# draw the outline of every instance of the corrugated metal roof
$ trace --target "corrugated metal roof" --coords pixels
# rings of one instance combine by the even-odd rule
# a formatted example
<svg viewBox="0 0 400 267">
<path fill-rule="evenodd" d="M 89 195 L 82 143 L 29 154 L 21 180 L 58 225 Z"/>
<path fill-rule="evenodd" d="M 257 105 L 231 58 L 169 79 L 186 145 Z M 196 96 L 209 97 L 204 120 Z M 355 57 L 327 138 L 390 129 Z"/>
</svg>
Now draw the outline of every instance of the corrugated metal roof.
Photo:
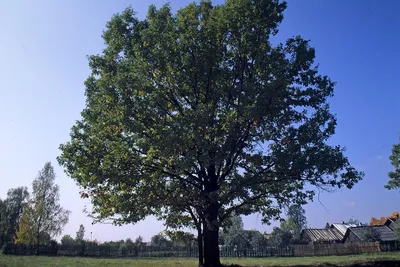
<svg viewBox="0 0 400 267">
<path fill-rule="evenodd" d="M 395 232 L 385 225 L 381 225 L 379 226 L 371 226 L 351 227 L 350 226 L 349 231 L 353 232 L 359 239 L 366 242 L 365 237 L 371 229 L 372 228 L 380 234 L 380 240 L 383 241 L 392 241 L 396 240 L 396 236 Z"/>
<path fill-rule="evenodd" d="M 343 237 L 338 230 L 337 230 L 333 228 L 328 228 L 330 229 L 304 229 L 303 231 L 303 235 L 305 234 L 309 237 L 311 241 L 316 242 L 338 241 L 341 241 Z"/>
<path fill-rule="evenodd" d="M 344 236 L 346 232 L 349 227 L 357 227 L 357 225 L 351 224 L 335 223 L 331 225 L 331 228 L 333 228 L 339 231 L 343 238 L 343 236 Z"/>
</svg>

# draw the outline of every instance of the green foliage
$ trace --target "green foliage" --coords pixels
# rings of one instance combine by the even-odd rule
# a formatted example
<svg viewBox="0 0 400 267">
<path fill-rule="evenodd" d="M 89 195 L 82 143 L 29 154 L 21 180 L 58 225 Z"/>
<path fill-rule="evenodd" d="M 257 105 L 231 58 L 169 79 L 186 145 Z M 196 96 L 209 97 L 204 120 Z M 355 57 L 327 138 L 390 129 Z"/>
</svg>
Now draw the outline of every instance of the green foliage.
<svg viewBox="0 0 400 267">
<path fill-rule="evenodd" d="M 279 247 L 284 247 L 300 242 L 300 237 L 301 231 L 306 227 L 307 223 L 305 214 L 305 210 L 298 204 L 292 204 L 289 208 L 287 212 L 287 220 L 281 220 L 280 227 L 274 227 L 269 240 L 272 245 Z"/>
<path fill-rule="evenodd" d="M 241 216 L 240 215 L 232 214 L 224 223 L 223 232 L 229 234 L 231 234 L 235 232 L 236 231 L 243 230 L 243 221 Z"/>
<path fill-rule="evenodd" d="M 398 221 L 394 228 L 396 236 L 398 242 L 400 242 L 400 224 Z"/>
<path fill-rule="evenodd" d="M 227 247 L 234 249 L 238 249 L 238 251 L 243 250 L 261 247 L 265 246 L 267 243 L 267 241 L 263 234 L 256 230 L 240 230 L 236 232 L 228 235 L 226 233 L 222 233 L 221 238 L 223 242 L 221 242 L 221 244 Z"/>
<path fill-rule="evenodd" d="M 392 153 L 390 157 L 389 158 L 393 167 L 395 168 L 395 170 L 388 173 L 389 179 L 388 183 L 385 187 L 390 190 L 393 189 L 399 189 L 400 187 L 400 143 L 398 144 L 393 145 L 392 149 Z"/>
<path fill-rule="evenodd" d="M 76 232 L 76 236 L 75 240 L 78 242 L 82 242 L 84 239 L 85 232 L 85 228 L 82 224 L 79 226 L 79 230 Z"/>
<path fill-rule="evenodd" d="M 22 215 L 20 219 L 20 222 L 18 231 L 16 232 L 15 243 L 20 244 L 31 244 L 35 243 L 35 240 L 37 243 L 37 238 L 33 222 L 34 211 L 31 206 L 32 205 L 26 205 L 23 209 Z"/>
<path fill-rule="evenodd" d="M 191 233 L 178 230 L 174 230 L 176 231 L 165 231 L 166 235 L 171 241 L 173 245 L 178 245 L 193 246 L 195 243 L 196 245 L 196 240 L 195 236 Z"/>
<path fill-rule="evenodd" d="M 307 224 L 307 222 L 304 209 L 301 205 L 297 204 L 292 204 L 289 208 L 287 214 L 288 219 L 285 223 L 286 228 L 289 228 L 290 230 L 293 234 L 293 238 L 297 240 L 300 238 L 301 231 L 306 228 Z"/>
<path fill-rule="evenodd" d="M 151 237 L 151 245 L 157 247 L 162 248 L 166 248 L 171 246 L 172 244 L 172 242 L 165 237 L 162 233 L 160 233 Z"/>
<path fill-rule="evenodd" d="M 281 247 L 286 247 L 290 245 L 292 241 L 293 235 L 292 233 L 281 227 L 274 227 L 272 232 L 268 241 L 272 246 Z"/>
<path fill-rule="evenodd" d="M 7 209 L 6 203 L 2 200 L 0 198 L 0 246 L 7 242 L 7 232 L 8 226 L 6 209 Z"/>
<path fill-rule="evenodd" d="M 75 240 L 69 235 L 64 235 L 61 239 L 61 245 L 66 246 L 73 246 L 75 244 Z"/>
<path fill-rule="evenodd" d="M 135 244 L 138 245 L 140 245 L 144 243 L 143 241 L 143 237 L 139 235 L 135 240 Z"/>
<path fill-rule="evenodd" d="M 32 197 L 24 207 L 20 228 L 17 234 L 16 242 L 28 244 L 32 243 L 37 244 L 45 242 L 49 242 L 51 238 L 60 234 L 63 228 L 68 221 L 68 217 L 70 212 L 62 208 L 59 203 L 59 189 L 58 185 L 54 184 L 55 176 L 54 170 L 51 164 L 48 161 L 44 166 L 32 184 Z"/>
<path fill-rule="evenodd" d="M 7 193 L 7 197 L 5 201 L 7 206 L 8 228 L 7 232 L 9 240 L 13 240 L 15 234 L 19 227 L 19 221 L 22 214 L 23 208 L 26 204 L 29 197 L 29 195 L 27 187 L 19 187 L 10 189 Z"/>
<path fill-rule="evenodd" d="M 108 23 L 103 35 L 106 47 L 101 54 L 88 57 L 92 73 L 86 81 L 86 106 L 81 114 L 83 118 L 72 127 L 70 141 L 60 146 L 61 154 L 58 160 L 68 174 L 82 187 L 82 197 L 90 197 L 93 207 L 91 215 L 96 222 L 111 218 L 115 224 L 138 222 L 149 215 L 155 215 L 178 226 L 204 220 L 211 254 L 218 250 L 218 229 L 232 213 L 247 215 L 256 212 L 262 214 L 264 222 L 279 218 L 281 208 L 291 202 L 302 203 L 313 199 L 316 187 L 352 187 L 364 176 L 351 166 L 342 146 L 330 146 L 326 141 L 335 133 L 336 119 L 329 109 L 328 100 L 333 94 L 334 84 L 327 76 L 320 75 L 314 62 L 315 52 L 308 41 L 297 36 L 273 47 L 269 39 L 277 33 L 287 3 L 274 0 L 249 1 L 245 0 L 227 0 L 224 5 L 214 6 L 208 0 L 190 4 L 173 14 L 168 4 L 158 10 L 151 5 L 146 18 L 139 20 L 130 8 L 114 16 Z"/>
<path fill-rule="evenodd" d="M 266 244 L 266 240 L 264 236 L 260 232 L 256 230 L 243 230 L 243 222 L 241 217 L 237 215 L 232 215 L 225 223 L 225 227 L 224 227 L 220 237 L 220 244 L 231 248 L 242 249 L 252 248 L 264 245 Z"/>
<path fill-rule="evenodd" d="M 29 194 L 26 187 L 19 187 L 8 190 L 6 199 L 4 201 L 0 200 L 0 244 L 14 240 L 16 231 L 19 229 L 20 219 L 22 214 L 23 208 L 27 201 Z"/>
</svg>

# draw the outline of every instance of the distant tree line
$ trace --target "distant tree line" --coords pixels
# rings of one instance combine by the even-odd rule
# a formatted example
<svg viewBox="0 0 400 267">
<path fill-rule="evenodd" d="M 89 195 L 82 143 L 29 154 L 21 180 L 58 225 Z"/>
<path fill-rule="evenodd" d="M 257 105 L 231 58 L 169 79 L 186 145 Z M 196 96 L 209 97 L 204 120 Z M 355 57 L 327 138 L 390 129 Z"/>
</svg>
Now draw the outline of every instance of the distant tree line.
<svg viewBox="0 0 400 267">
<path fill-rule="evenodd" d="M 307 223 L 304 210 L 300 205 L 294 204 L 289 207 L 287 213 L 287 219 L 281 222 L 280 227 L 274 227 L 272 233 L 268 234 L 255 230 L 245 230 L 244 227 L 242 217 L 234 214 L 226 221 L 221 230 L 221 237 L 219 241 L 220 247 L 245 255 L 246 251 L 267 246 L 283 248 L 300 242 L 300 236 L 301 230 L 305 228 Z M 95 240 L 88 240 L 84 238 L 85 232 L 85 227 L 81 224 L 74 238 L 69 235 L 64 235 L 61 239 L 61 246 L 66 247 L 88 249 L 95 249 L 106 248 L 112 251 L 120 251 L 123 256 L 136 248 L 147 246 L 161 250 L 169 250 L 173 247 L 178 247 L 197 248 L 198 243 L 197 236 L 192 233 L 179 230 L 165 230 L 151 237 L 150 242 L 144 242 L 141 236 L 137 237 L 134 242 L 130 237 L 125 240 L 102 242 Z"/>
</svg>

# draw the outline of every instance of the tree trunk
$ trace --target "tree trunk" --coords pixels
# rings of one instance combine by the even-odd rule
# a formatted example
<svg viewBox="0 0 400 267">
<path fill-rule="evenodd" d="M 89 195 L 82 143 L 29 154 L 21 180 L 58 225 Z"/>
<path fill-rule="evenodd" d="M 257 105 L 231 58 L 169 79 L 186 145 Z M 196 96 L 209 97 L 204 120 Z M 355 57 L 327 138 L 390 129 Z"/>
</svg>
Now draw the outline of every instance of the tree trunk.
<svg viewBox="0 0 400 267">
<path fill-rule="evenodd" d="M 221 267 L 219 251 L 218 236 L 218 228 L 217 230 L 213 230 L 207 229 L 207 251 L 205 255 L 205 267 Z"/>
<path fill-rule="evenodd" d="M 205 220 L 203 217 L 202 222 L 203 229 L 202 227 L 202 229 L 203 233 L 202 231 L 203 245 L 203 263 L 204 265 L 204 260 L 206 256 L 207 252 L 207 246 L 208 248 L 207 241 L 207 233 L 206 229 L 207 229 Z"/>
<path fill-rule="evenodd" d="M 36 238 L 36 255 L 39 255 L 39 244 L 40 232 L 38 232 Z"/>
<path fill-rule="evenodd" d="M 198 258 L 199 262 L 198 265 L 199 267 L 203 267 L 204 266 L 204 262 L 203 245 L 203 236 L 201 226 L 201 222 L 197 225 L 198 237 L 198 251 L 199 253 Z"/>
<path fill-rule="evenodd" d="M 203 233 L 205 237 L 204 242 L 205 250 L 204 248 L 205 256 L 205 267 L 221 267 L 219 251 L 219 241 L 218 210 L 218 203 L 211 203 L 207 210 L 205 218 L 205 224 L 204 233 Z"/>
</svg>

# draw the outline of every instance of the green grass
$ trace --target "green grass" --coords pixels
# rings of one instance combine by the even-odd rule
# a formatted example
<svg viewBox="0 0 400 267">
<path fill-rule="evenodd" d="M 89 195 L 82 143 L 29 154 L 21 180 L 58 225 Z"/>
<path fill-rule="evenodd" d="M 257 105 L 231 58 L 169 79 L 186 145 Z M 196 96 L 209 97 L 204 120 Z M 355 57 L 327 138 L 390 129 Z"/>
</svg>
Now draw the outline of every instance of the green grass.
<svg viewBox="0 0 400 267">
<path fill-rule="evenodd" d="M 99 266 L 112 267 L 197 267 L 197 259 L 164 258 L 136 259 L 102 259 L 86 258 L 60 257 L 12 256 L 0 255 L 0 267 L 72 267 L 95 267 Z M 295 266 L 323 266 L 329 263 L 329 266 L 349 266 L 356 263 L 371 263 L 382 260 L 400 260 L 400 252 L 392 252 L 388 253 L 382 253 L 364 254 L 348 256 L 305 257 L 297 258 L 223 258 L 222 262 L 227 265 L 236 264 L 241 266 L 250 267 Z"/>
</svg>

